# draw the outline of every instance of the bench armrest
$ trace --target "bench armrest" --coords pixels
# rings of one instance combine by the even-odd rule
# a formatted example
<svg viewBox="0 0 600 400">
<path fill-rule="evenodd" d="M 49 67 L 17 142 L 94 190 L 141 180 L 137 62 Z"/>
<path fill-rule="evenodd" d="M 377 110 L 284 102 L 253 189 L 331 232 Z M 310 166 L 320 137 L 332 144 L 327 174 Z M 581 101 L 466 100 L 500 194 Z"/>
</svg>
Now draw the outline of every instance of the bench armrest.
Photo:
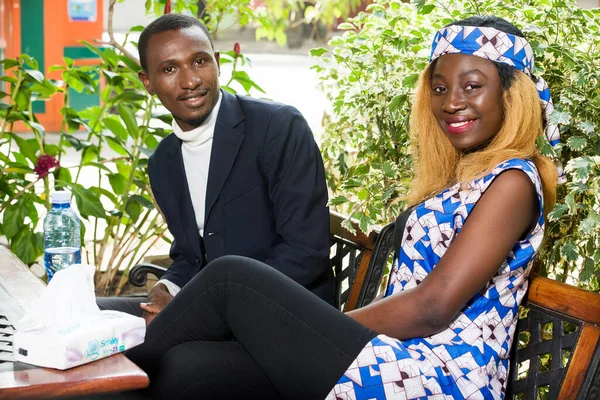
<svg viewBox="0 0 600 400">
<path fill-rule="evenodd" d="M 146 285 L 147 281 L 147 274 L 151 273 L 159 279 L 166 273 L 167 269 L 154 264 L 148 263 L 141 263 L 132 267 L 129 272 L 129 282 L 133 285 L 137 287 L 142 287 Z"/>
</svg>

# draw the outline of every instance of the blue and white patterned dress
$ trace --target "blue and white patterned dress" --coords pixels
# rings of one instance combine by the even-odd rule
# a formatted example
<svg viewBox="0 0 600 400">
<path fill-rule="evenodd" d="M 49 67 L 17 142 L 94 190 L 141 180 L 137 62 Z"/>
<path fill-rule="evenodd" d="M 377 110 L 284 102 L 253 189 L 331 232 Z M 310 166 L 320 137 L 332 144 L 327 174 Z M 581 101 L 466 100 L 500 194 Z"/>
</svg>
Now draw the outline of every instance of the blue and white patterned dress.
<svg viewBox="0 0 600 400">
<path fill-rule="evenodd" d="M 510 254 L 489 283 L 467 303 L 445 330 L 428 337 L 401 341 L 381 334 L 368 343 L 328 395 L 327 400 L 352 399 L 504 399 L 509 364 L 509 354 L 518 316 L 518 307 L 527 289 L 531 261 L 541 245 L 544 229 L 543 203 L 541 181 L 536 167 L 530 160 L 512 159 L 500 164 L 488 175 L 463 187 L 458 184 L 418 205 L 408 218 L 397 259 L 391 273 L 386 296 L 415 287 L 431 272 L 461 229 L 467 217 L 496 176 L 508 169 L 522 169 L 535 185 L 540 205 L 538 222 L 531 234 L 514 246 Z"/>
</svg>

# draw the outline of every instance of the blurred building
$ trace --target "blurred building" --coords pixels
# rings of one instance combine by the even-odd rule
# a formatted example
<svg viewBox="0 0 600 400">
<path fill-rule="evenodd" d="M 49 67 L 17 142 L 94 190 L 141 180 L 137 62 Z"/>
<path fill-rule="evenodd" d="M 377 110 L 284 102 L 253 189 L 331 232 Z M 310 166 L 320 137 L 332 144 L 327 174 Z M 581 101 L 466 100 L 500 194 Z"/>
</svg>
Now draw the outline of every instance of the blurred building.
<svg viewBox="0 0 600 400">
<path fill-rule="evenodd" d="M 48 72 L 48 68 L 52 65 L 64 64 L 63 57 L 70 57 L 77 65 L 98 64 L 98 56 L 84 46 L 81 41 L 93 42 L 102 38 L 104 17 L 103 0 L 0 0 L 0 45 L 3 58 L 14 58 L 23 53 L 28 54 L 36 59 L 39 65 L 39 70 L 45 73 L 47 78 L 61 79 L 60 71 Z M 47 131 L 60 131 L 61 120 L 60 111 L 63 106 L 63 96 L 55 96 L 47 102 L 37 101 L 33 103 L 33 110 Z M 99 96 L 82 94 L 73 91 L 69 93 L 70 105 L 78 110 L 93 104 L 99 104 Z M 15 126 L 15 130 L 21 130 L 25 127 Z"/>
</svg>

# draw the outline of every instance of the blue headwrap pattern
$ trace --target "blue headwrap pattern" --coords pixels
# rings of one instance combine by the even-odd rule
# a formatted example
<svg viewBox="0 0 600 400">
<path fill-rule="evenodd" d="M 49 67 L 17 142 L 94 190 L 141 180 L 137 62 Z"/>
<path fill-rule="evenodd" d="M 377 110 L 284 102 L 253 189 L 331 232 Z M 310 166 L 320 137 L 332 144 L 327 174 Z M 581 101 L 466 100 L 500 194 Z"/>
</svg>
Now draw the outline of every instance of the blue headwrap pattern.
<svg viewBox="0 0 600 400">
<path fill-rule="evenodd" d="M 509 65 L 531 76 L 534 65 L 534 55 L 531 46 L 525 38 L 506 33 L 491 27 L 480 27 L 452 25 L 441 29 L 436 34 L 433 41 L 430 62 L 446 54 L 462 54 L 473 55 L 493 61 Z M 550 123 L 549 117 L 554 109 L 549 87 L 543 78 L 538 77 L 535 83 L 540 99 L 544 119 L 545 135 L 549 142 L 554 147 L 560 143 L 560 134 L 558 126 Z M 557 162 L 558 168 L 558 183 L 564 183 L 566 179 L 560 163 Z"/>
</svg>

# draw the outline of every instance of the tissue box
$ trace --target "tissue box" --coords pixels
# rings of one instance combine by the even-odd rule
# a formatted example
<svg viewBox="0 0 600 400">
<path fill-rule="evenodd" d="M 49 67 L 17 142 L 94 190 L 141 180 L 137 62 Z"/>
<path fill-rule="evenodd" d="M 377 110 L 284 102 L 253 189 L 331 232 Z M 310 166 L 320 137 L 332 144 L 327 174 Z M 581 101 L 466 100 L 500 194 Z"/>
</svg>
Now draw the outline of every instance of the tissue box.
<svg viewBox="0 0 600 400">
<path fill-rule="evenodd" d="M 126 350 L 141 344 L 144 340 L 146 327 L 144 319 L 121 312 L 115 311 L 100 311 L 95 313 L 81 316 L 61 326 L 28 329 L 21 331 L 17 331 L 13 337 L 13 352 L 16 360 L 35 365 L 63 370 L 94 361 Z"/>
</svg>

